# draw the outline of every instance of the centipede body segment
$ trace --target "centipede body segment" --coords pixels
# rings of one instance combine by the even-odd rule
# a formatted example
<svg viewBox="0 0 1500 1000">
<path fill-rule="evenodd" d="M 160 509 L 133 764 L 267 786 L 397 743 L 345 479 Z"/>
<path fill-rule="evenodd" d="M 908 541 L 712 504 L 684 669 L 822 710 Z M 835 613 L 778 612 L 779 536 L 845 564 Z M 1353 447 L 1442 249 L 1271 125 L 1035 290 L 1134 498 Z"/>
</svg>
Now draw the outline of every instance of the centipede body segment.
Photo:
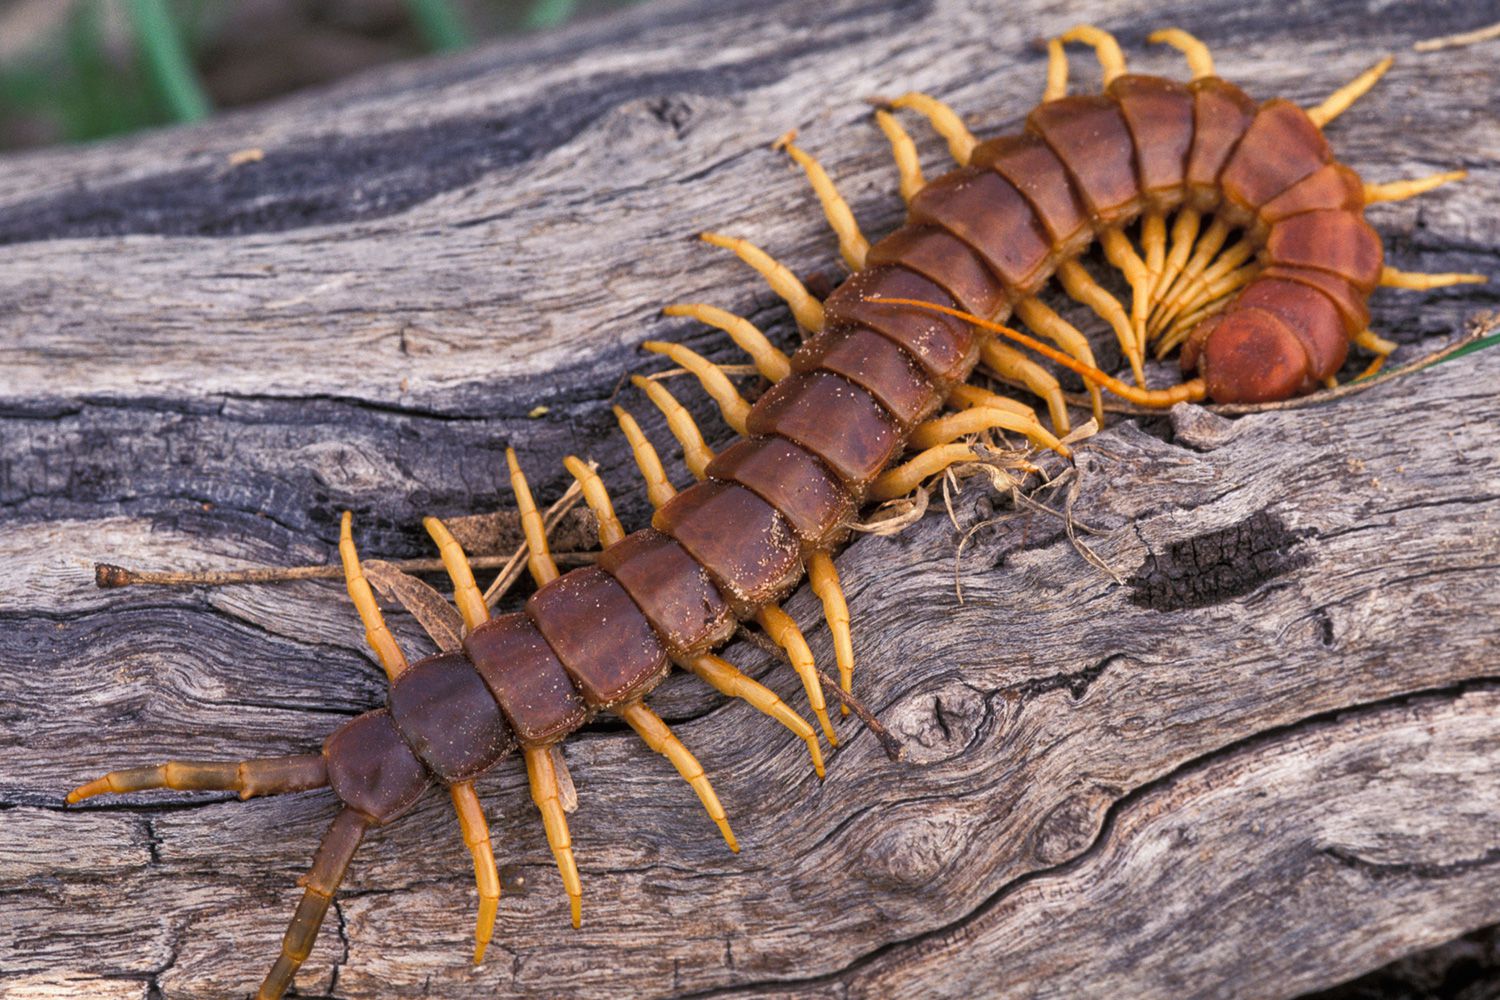
<svg viewBox="0 0 1500 1000">
<path fill-rule="evenodd" d="M 819 776 L 825 768 L 817 730 L 773 693 L 712 652 L 743 622 L 754 622 L 788 655 L 826 740 L 838 739 L 807 640 L 778 603 L 808 574 L 832 631 L 841 687 L 849 689 L 856 668 L 849 613 L 831 556 L 862 504 L 901 495 L 954 463 L 973 460 L 972 435 L 1004 430 L 1067 456 L 1068 413 L 1057 379 L 1037 353 L 1085 377 L 1098 415 L 1100 388 L 1155 407 L 1187 400 L 1270 401 L 1317 390 L 1337 376 L 1352 341 L 1384 358 L 1394 346 L 1369 331 L 1368 297 L 1377 286 L 1430 287 L 1482 278 L 1468 275 L 1407 275 L 1385 266 L 1380 238 L 1363 217 L 1366 203 L 1417 195 L 1460 174 L 1371 186 L 1335 157 L 1321 129 L 1378 80 L 1387 60 L 1308 112 L 1283 99 L 1258 102 L 1215 74 L 1207 47 L 1176 28 L 1150 36 L 1183 51 L 1193 75 L 1188 83 L 1130 73 L 1112 36 L 1083 25 L 1051 41 L 1045 96 L 1017 133 L 979 141 L 941 101 L 915 93 L 884 103 L 875 118 L 891 144 L 909 217 L 894 233 L 870 242 L 822 166 L 788 135 L 778 144 L 807 174 L 853 274 L 821 302 L 788 269 L 745 240 L 710 233 L 704 239 L 741 257 L 786 301 L 807 339 L 789 358 L 746 319 L 699 302 L 665 310 L 725 330 L 772 385 L 751 404 L 715 365 L 679 344 L 647 344 L 698 378 L 739 437 L 716 453 L 664 382 L 638 378 L 635 383 L 664 414 L 696 482 L 678 492 L 651 442 L 626 410 L 615 408 L 656 510 L 650 525 L 627 535 L 597 474 L 577 456 L 566 460 L 598 522 L 602 550 L 595 564 L 560 575 L 535 502 L 513 451 L 507 457 L 537 589 L 520 612 L 494 615 L 453 535 L 434 517 L 425 522 L 448 571 L 465 631 L 460 645 L 409 663 L 390 633 L 363 573 L 346 513 L 339 546 L 349 593 L 391 684 L 387 705 L 342 725 L 316 754 L 238 763 L 179 762 L 116 771 L 77 787 L 67 801 L 154 788 L 237 790 L 243 798 L 328 787 L 343 805 L 321 844 L 261 998 L 280 998 L 296 975 L 365 832 L 398 819 L 435 783 L 449 789 L 481 898 L 475 962 L 491 939 L 500 902 L 493 850 L 473 780 L 518 750 L 577 925 L 583 892 L 551 748 L 599 713 L 614 713 L 681 773 L 732 851 L 739 845 L 703 767 L 642 700 L 676 664 L 779 722 L 805 743 Z M 1088 338 L 1038 297 L 1053 279 L 1113 331 L 1136 385 L 1098 370 Z M 899 115 L 920 114 L 944 137 L 958 166 L 928 180 Z M 1103 93 L 1069 96 L 1064 41 L 1092 45 L 1105 72 Z M 1129 304 L 1115 301 L 1079 259 L 1095 241 L 1131 287 Z M 967 383 L 978 365 L 1046 402 L 1050 430 L 1028 405 Z M 1146 387 L 1144 359 L 1181 347 L 1182 385 Z M 1013 314 L 1054 347 L 999 326 Z"/>
</svg>

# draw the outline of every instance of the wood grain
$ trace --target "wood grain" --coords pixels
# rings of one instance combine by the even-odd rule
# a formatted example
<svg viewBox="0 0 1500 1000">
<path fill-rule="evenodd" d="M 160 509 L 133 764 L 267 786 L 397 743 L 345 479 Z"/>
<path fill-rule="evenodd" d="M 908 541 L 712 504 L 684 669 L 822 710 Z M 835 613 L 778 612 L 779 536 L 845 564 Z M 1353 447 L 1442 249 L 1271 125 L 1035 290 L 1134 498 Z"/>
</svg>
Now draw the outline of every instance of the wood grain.
<svg viewBox="0 0 1500 1000">
<path fill-rule="evenodd" d="M 1043 59 L 1030 41 L 1086 18 L 1118 31 L 1135 68 L 1182 75 L 1177 57 L 1142 46 L 1148 29 L 1178 23 L 1212 44 L 1222 73 L 1259 94 L 1313 103 L 1388 49 L 1401 52 L 1392 76 L 1329 131 L 1341 156 L 1378 181 L 1465 165 L 1470 182 L 1370 213 L 1400 268 L 1494 272 L 1500 238 L 1494 44 L 1417 57 L 1410 42 L 1485 24 L 1489 5 L 1238 4 L 834 2 L 826 4 L 660 3 L 558 33 L 391 71 L 193 128 L 8 158 L 0 175 L 0 569 L 0 996 L 132 998 L 245 996 L 268 967 L 332 802 L 319 793 L 239 803 L 214 794 L 134 796 L 63 810 L 65 789 L 113 765 L 305 752 L 385 691 L 337 583 L 188 590 L 92 588 L 92 562 L 187 569 L 330 561 L 346 507 L 365 553 L 390 559 L 429 555 L 419 518 L 508 507 L 502 448 L 516 445 L 543 499 L 559 495 L 567 451 L 595 458 L 629 525 L 647 510 L 608 410 L 625 371 L 645 367 L 635 348 L 651 336 L 682 340 L 718 361 L 740 360 L 721 336 L 657 315 L 665 301 L 702 299 L 749 314 L 786 347 L 795 338 L 783 308 L 740 267 L 690 238 L 709 226 L 756 239 L 802 273 L 839 278 L 835 251 L 801 178 L 767 147 L 793 125 L 844 187 L 868 233 L 899 219 L 888 152 L 861 98 L 922 87 L 952 101 L 981 133 L 1013 126 L 1040 93 Z M 838 559 L 855 619 L 859 690 L 909 749 L 899 766 L 852 723 L 820 784 L 795 736 L 681 676 L 652 699 L 709 770 L 745 850 L 732 857 L 671 767 L 619 726 L 591 726 L 566 746 L 581 805 L 570 819 L 585 889 L 583 930 L 568 929 L 565 899 L 515 761 L 480 781 L 505 886 L 497 938 L 483 967 L 467 964 L 476 903 L 468 858 L 445 797 L 434 795 L 365 846 L 299 984 L 303 996 L 1288 996 L 1324 988 L 1500 919 L 1500 394 L 1500 352 L 1488 350 L 1330 405 L 1225 419 L 1194 407 L 1113 424 L 1079 448 L 1073 513 L 1122 584 L 1084 562 L 1054 516 L 1014 507 L 979 481 L 898 536 L 861 538 Z M 1375 327 L 1416 357 L 1496 301 L 1485 288 L 1376 295 Z M 792 672 L 743 642 L 726 655 L 800 706 Z M 826 664 L 832 650 L 806 589 L 788 603 Z M 408 617 L 392 620 L 409 654 L 430 649 Z M 685 384 L 681 395 L 718 435 L 724 429 Z M 1080 53 L 1075 85 L 1095 86 L 1098 70 Z M 230 169 L 229 154 L 254 145 L 266 158 Z M 925 163 L 939 170 L 941 145 L 919 132 Z M 1059 508 L 1066 487 L 1036 495 Z"/>
</svg>

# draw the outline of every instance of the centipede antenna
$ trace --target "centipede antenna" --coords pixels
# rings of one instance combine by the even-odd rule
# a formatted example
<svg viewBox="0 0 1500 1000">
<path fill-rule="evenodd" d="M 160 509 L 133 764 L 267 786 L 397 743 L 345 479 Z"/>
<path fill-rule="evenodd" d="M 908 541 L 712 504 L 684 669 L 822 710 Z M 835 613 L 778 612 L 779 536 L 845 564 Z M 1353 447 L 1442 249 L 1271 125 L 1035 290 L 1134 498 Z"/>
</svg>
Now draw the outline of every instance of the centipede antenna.
<svg viewBox="0 0 1500 1000">
<path fill-rule="evenodd" d="M 615 707 L 614 711 L 621 716 L 652 750 L 666 757 L 697 794 L 703 806 L 720 831 L 731 852 L 738 853 L 739 847 L 720 802 L 700 764 L 660 718 L 639 700 Z"/>
<path fill-rule="evenodd" d="M 1032 297 L 1019 300 L 1015 305 L 1016 313 L 1026 325 L 1036 332 L 1050 339 L 1061 348 L 1085 364 L 1094 365 L 1095 361 L 1091 347 L 1083 334 L 1038 298 Z M 1097 386 L 1087 385 L 1094 416 L 1102 426 L 1103 420 L 1102 400 Z"/>
<path fill-rule="evenodd" d="M 1423 291 L 1463 284 L 1482 284 L 1488 282 L 1488 276 L 1472 273 L 1427 273 L 1402 271 L 1389 266 L 1383 266 L 1378 283 L 1382 286 L 1402 289 Z"/>
<path fill-rule="evenodd" d="M 1066 435 L 1070 429 L 1070 422 L 1061 389 L 1056 377 L 1019 351 L 1007 345 L 998 343 L 991 339 L 981 346 L 981 358 L 998 376 L 1013 382 L 1018 382 L 1047 403 L 1051 422 L 1056 433 Z"/>
<path fill-rule="evenodd" d="M 158 789 L 185 791 L 236 791 L 241 799 L 309 790 L 324 787 L 328 782 L 325 759 L 321 753 L 230 762 L 170 761 L 160 765 L 116 770 L 80 785 L 67 794 L 66 803 L 71 805 L 101 794 L 120 794 Z"/>
<path fill-rule="evenodd" d="M 429 516 L 423 519 L 424 527 L 438 547 L 444 566 L 454 587 L 454 600 L 468 629 L 472 630 L 489 619 L 489 608 L 474 579 L 471 567 L 461 547 L 446 526 L 438 518 Z"/>
<path fill-rule="evenodd" d="M 807 745 L 815 772 L 820 779 L 825 776 L 825 766 L 816 730 L 771 691 L 750 678 L 733 665 L 717 656 L 707 654 L 685 662 L 686 668 L 726 696 L 742 700 L 780 723 L 804 741 Z"/>
<path fill-rule="evenodd" d="M 659 382 L 636 375 L 631 375 L 631 382 L 648 396 L 666 418 L 669 429 L 682 448 L 684 462 L 695 477 L 700 480 L 704 478 L 707 466 L 713 461 L 714 454 L 704 441 L 701 431 L 692 417 L 669 390 Z"/>
<path fill-rule="evenodd" d="M 915 145 L 910 135 L 895 116 L 882 108 L 875 111 L 876 122 L 890 143 L 899 178 L 899 192 L 904 202 L 909 204 L 926 184 Z"/>
<path fill-rule="evenodd" d="M 1367 204 L 1406 200 L 1428 192 L 1449 183 L 1466 179 L 1468 175 L 1467 170 L 1459 170 L 1442 172 L 1419 178 L 1406 179 L 1382 183 L 1363 183 L 1364 200 Z"/>
<path fill-rule="evenodd" d="M 1060 35 L 1061 42 L 1081 42 L 1094 48 L 1103 73 L 1103 83 L 1106 88 L 1117 78 L 1127 72 L 1125 59 L 1118 43 L 1114 36 L 1093 25 L 1079 24 Z"/>
<path fill-rule="evenodd" d="M 707 394 L 715 401 L 726 424 L 739 435 L 746 435 L 746 421 L 751 405 L 745 400 L 720 368 L 701 355 L 682 344 L 658 341 L 647 341 L 642 344 L 643 349 L 666 357 L 696 377 Z"/>
<path fill-rule="evenodd" d="M 790 363 L 788 357 L 771 343 L 764 333 L 746 319 L 713 306 L 699 303 L 667 305 L 662 311 L 664 315 L 689 317 L 726 332 L 740 349 L 748 354 L 760 375 L 773 383 L 779 381 L 790 373 Z"/>
<path fill-rule="evenodd" d="M 280 1000 L 308 955 L 337 889 L 370 823 L 353 809 L 345 807 L 335 818 L 324 837 L 316 854 L 310 872 L 304 881 L 305 891 L 285 934 L 280 955 L 258 990 L 257 1000 Z"/>
<path fill-rule="evenodd" d="M 1060 264 L 1056 273 L 1065 291 L 1070 297 L 1087 305 L 1111 327 L 1131 368 L 1138 385 L 1144 386 L 1145 382 L 1143 359 L 1134 328 L 1123 308 L 1104 288 L 1097 283 L 1082 264 L 1076 260 L 1069 260 Z M 1066 433 L 1066 427 L 1058 428 L 1061 433 Z"/>
<path fill-rule="evenodd" d="M 884 301 L 888 304 L 908 305 L 950 315 L 1015 342 L 1043 356 L 1131 402 L 1144 406 L 1165 408 L 1180 402 L 1194 402 L 1205 398 L 1206 388 L 1202 378 L 1194 379 L 1166 389 L 1144 389 L 1131 386 L 1092 366 L 1084 365 L 1060 351 L 1018 331 L 994 322 L 957 309 L 918 300 L 892 297 Z"/>
<path fill-rule="evenodd" d="M 527 480 L 517 458 L 514 448 L 507 447 L 506 458 L 511 486 L 515 495 L 521 524 L 528 549 L 528 568 L 537 586 L 542 586 L 557 578 L 560 573 L 552 556 L 544 527 Z"/>
<path fill-rule="evenodd" d="M 958 463 L 975 461 L 978 457 L 970 446 L 963 444 L 943 444 L 926 449 L 902 464 L 888 470 L 875 479 L 868 491 L 869 498 L 876 501 L 884 501 L 894 499 L 910 493 L 931 477 Z"/>
<path fill-rule="evenodd" d="M 1064 458 L 1071 457 L 1071 450 L 1043 427 L 1032 412 L 1022 416 L 1007 410 L 992 408 L 982 403 L 977 403 L 963 410 L 926 421 L 915 428 L 909 440 L 911 447 L 925 449 L 951 443 L 962 437 L 996 429 L 1009 431 L 1023 435 L 1037 447 L 1051 449 Z"/>
<path fill-rule="evenodd" d="M 967 165 L 978 142 L 957 113 L 945 103 L 930 95 L 919 92 L 908 92 L 890 102 L 891 108 L 906 108 L 922 114 L 947 143 L 952 158 L 961 166 Z"/>
<path fill-rule="evenodd" d="M 523 750 L 533 802 L 537 806 L 543 822 L 545 833 L 569 899 L 572 925 L 577 930 L 581 925 L 581 883 L 573 854 L 569 829 L 560 798 L 560 782 L 550 747 L 527 747 Z"/>
<path fill-rule="evenodd" d="M 598 525 L 598 532 L 601 546 L 607 547 L 624 538 L 626 533 L 615 512 L 606 487 L 592 466 L 572 454 L 564 458 L 564 466 L 577 482 Z"/>
<path fill-rule="evenodd" d="M 1178 50 L 1184 54 L 1194 80 L 1212 77 L 1216 74 L 1213 59 L 1207 46 L 1194 36 L 1179 28 L 1169 28 L 1156 31 L 1147 36 L 1147 42 L 1153 44 L 1166 44 Z"/>
<path fill-rule="evenodd" d="M 1069 75 L 1069 67 L 1064 46 L 1060 38 L 1055 37 L 1047 39 L 1048 61 L 1046 83 L 1042 99 L 1043 103 L 1059 99 L 1067 95 Z"/>
<path fill-rule="evenodd" d="M 852 271 L 863 270 L 870 243 L 862 234 L 850 208 L 825 170 L 815 158 L 795 145 L 796 131 L 789 131 L 774 143 L 773 148 L 785 151 L 804 171 L 819 200 L 828 223 L 837 236 L 842 257 Z"/>
<path fill-rule="evenodd" d="M 341 520 L 339 548 L 348 593 L 365 628 L 367 642 L 392 682 L 407 668 L 407 660 L 386 624 L 370 586 L 364 575 L 352 534 L 352 512 L 344 511 Z"/>
<path fill-rule="evenodd" d="M 838 741 L 827 712 L 825 697 L 812 653 L 801 631 L 791 617 L 774 603 L 762 608 L 755 619 L 774 643 L 784 651 L 803 684 L 810 706 L 831 746 L 838 746 Z"/>
<path fill-rule="evenodd" d="M 1387 55 L 1347 84 L 1335 91 L 1321 103 L 1307 112 L 1309 118 L 1321 128 L 1339 116 L 1378 82 L 1392 66 L 1394 61 L 1392 56 Z"/>
<path fill-rule="evenodd" d="M 659 509 L 674 497 L 677 491 L 667 478 L 657 451 L 631 415 L 620 406 L 613 406 L 612 410 L 622 431 L 631 447 L 633 455 L 646 486 L 649 501 L 655 509 Z"/>
<path fill-rule="evenodd" d="M 715 246 L 730 250 L 764 278 L 775 293 L 788 304 L 799 326 L 811 333 L 821 332 L 824 323 L 823 306 L 805 287 L 792 271 L 755 245 L 746 240 L 707 231 L 699 236 L 703 241 Z"/>
<path fill-rule="evenodd" d="M 483 810 L 472 780 L 451 785 L 448 790 L 458 817 L 464 841 L 472 856 L 480 905 L 476 928 L 473 964 L 477 965 L 481 963 L 488 944 L 492 939 L 501 889 L 487 823 Z"/>
<path fill-rule="evenodd" d="M 821 602 L 834 644 L 836 662 L 839 672 L 841 689 L 845 692 L 851 691 L 854 665 L 850 614 L 839 576 L 830 555 L 824 551 L 817 551 L 808 558 L 807 567 L 810 586 Z M 848 704 L 841 703 L 841 714 L 847 716 L 849 712 Z"/>
</svg>

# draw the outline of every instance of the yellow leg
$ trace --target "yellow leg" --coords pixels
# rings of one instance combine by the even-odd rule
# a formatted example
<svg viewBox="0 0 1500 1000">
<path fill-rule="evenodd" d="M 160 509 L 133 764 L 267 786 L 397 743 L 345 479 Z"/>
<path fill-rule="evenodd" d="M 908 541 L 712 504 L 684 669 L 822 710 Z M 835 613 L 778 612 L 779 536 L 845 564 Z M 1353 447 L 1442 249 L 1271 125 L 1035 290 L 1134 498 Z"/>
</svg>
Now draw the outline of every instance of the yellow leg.
<svg viewBox="0 0 1500 1000">
<path fill-rule="evenodd" d="M 1182 208 L 1174 220 L 1171 231 L 1171 243 L 1161 272 L 1153 284 L 1150 309 L 1153 314 L 1177 279 L 1186 263 L 1197 240 L 1201 224 L 1201 213 L 1192 208 Z M 1148 314 L 1147 334 L 1151 336 L 1152 326 Z"/>
<path fill-rule="evenodd" d="M 1128 316 L 1118 302 L 1092 278 L 1082 264 L 1075 260 L 1069 260 L 1059 266 L 1057 273 L 1060 282 L 1069 296 L 1087 305 L 1111 326 L 1130 366 L 1137 385 L 1145 385 L 1143 361 L 1133 327 Z"/>
<path fill-rule="evenodd" d="M 675 496 L 676 489 L 667 478 L 658 454 L 650 441 L 641 430 L 632 416 L 620 406 L 613 406 L 613 412 L 628 442 L 647 489 L 648 499 L 654 508 L 659 509 Z"/>
<path fill-rule="evenodd" d="M 1225 297 L 1213 301 L 1177 319 L 1163 335 L 1157 346 L 1156 354 L 1157 360 L 1162 360 L 1185 341 L 1197 325 L 1209 317 L 1223 310 L 1231 300 Z"/>
<path fill-rule="evenodd" d="M 528 548 L 528 570 L 539 588 L 557 578 L 560 573 L 551 554 L 543 522 L 526 479 L 513 448 L 507 448 L 506 457 L 511 485 L 516 498 L 521 524 Z"/>
<path fill-rule="evenodd" d="M 1046 83 L 1042 99 L 1043 103 L 1067 96 L 1069 68 L 1063 42 L 1058 38 L 1051 38 L 1047 40 L 1048 60 Z"/>
<path fill-rule="evenodd" d="M 1185 294 L 1222 248 L 1231 231 L 1228 224 L 1217 218 L 1198 237 L 1191 256 L 1169 286 L 1160 289 L 1157 294 L 1157 304 L 1148 319 L 1148 332 L 1159 333 L 1168 313 Z"/>
<path fill-rule="evenodd" d="M 897 166 L 899 178 L 899 191 L 903 201 L 909 204 L 925 185 L 924 179 L 915 145 L 909 134 L 896 118 L 883 108 L 874 112 L 877 123 L 891 144 L 893 157 Z"/>
<path fill-rule="evenodd" d="M 1160 312 L 1156 319 L 1158 335 L 1170 328 L 1177 318 L 1201 307 L 1236 287 L 1231 284 L 1241 276 L 1229 277 L 1254 255 L 1254 248 L 1248 240 L 1241 239 L 1218 257 L 1211 265 L 1184 285 L 1180 284 L 1176 300 Z M 1251 274 L 1258 272 L 1259 265 L 1249 265 Z"/>
<path fill-rule="evenodd" d="M 1488 279 L 1485 275 L 1470 273 L 1430 273 L 1408 272 L 1385 266 L 1382 270 L 1379 282 L 1381 286 L 1412 290 L 1429 290 L 1461 284 L 1478 284 L 1487 283 Z"/>
<path fill-rule="evenodd" d="M 1333 93 L 1320 104 L 1308 111 L 1309 118 L 1321 128 L 1325 126 L 1346 110 L 1360 97 L 1367 93 L 1392 66 L 1394 58 L 1386 56 L 1353 80 Z"/>
<path fill-rule="evenodd" d="M 605 485 L 592 467 L 574 455 L 564 457 L 564 466 L 579 485 L 585 499 L 597 522 L 601 546 L 607 547 L 622 539 L 626 533 L 614 510 Z"/>
<path fill-rule="evenodd" d="M 1051 340 L 1072 356 L 1089 365 L 1096 365 L 1089 343 L 1084 335 L 1038 298 L 1029 298 L 1018 301 L 1015 306 L 1017 316 L 1033 330 Z M 1090 395 L 1094 418 L 1103 426 L 1102 400 L 1098 388 L 1090 384 L 1085 385 Z"/>
<path fill-rule="evenodd" d="M 1140 233 L 1140 240 L 1144 253 L 1147 272 L 1148 310 L 1153 303 L 1150 298 L 1154 292 L 1164 270 L 1166 253 L 1166 226 L 1165 217 L 1161 212 L 1153 210 L 1147 212 L 1142 221 Z M 1146 347 L 1143 343 L 1142 347 L 1143 353 Z"/>
<path fill-rule="evenodd" d="M 1205 283 L 1202 291 L 1181 306 L 1178 314 L 1162 333 L 1156 357 L 1161 358 L 1182 343 L 1199 322 L 1224 307 L 1232 294 L 1251 282 L 1261 269 L 1259 262 L 1245 265 Z"/>
<path fill-rule="evenodd" d="M 806 721 L 787 706 L 776 694 L 744 674 L 728 662 L 716 656 L 706 654 L 684 664 L 688 669 L 726 696 L 739 699 L 779 722 L 806 742 L 815 772 L 820 779 L 825 776 L 825 767 L 816 732 Z"/>
<path fill-rule="evenodd" d="M 367 641 L 391 681 L 407 668 L 407 661 L 385 623 L 370 586 L 363 573 L 352 537 L 352 513 L 346 510 L 342 516 L 339 549 L 349 595 L 366 630 Z"/>
<path fill-rule="evenodd" d="M 746 420 L 750 406 L 719 367 L 685 346 L 680 344 L 657 341 L 646 341 L 641 346 L 648 351 L 665 356 L 695 376 L 709 396 L 715 401 L 726 423 L 739 435 L 746 435 Z"/>
<path fill-rule="evenodd" d="M 1046 401 L 1054 432 L 1065 435 L 1071 427 L 1058 380 L 1039 365 L 1014 348 L 991 339 L 981 347 L 981 358 L 995 373 L 1003 378 L 1022 383 L 1029 391 Z"/>
<path fill-rule="evenodd" d="M 449 790 L 459 820 L 463 838 L 473 857 L 480 907 L 476 931 L 476 941 L 473 964 L 480 964 L 488 944 L 492 938 L 501 890 L 487 824 L 482 807 L 472 782 L 463 782 L 450 786 Z"/>
<path fill-rule="evenodd" d="M 645 393 L 666 417 L 669 429 L 683 449 L 685 463 L 696 479 L 703 480 L 708 464 L 714 459 L 714 453 L 708 448 L 696 423 L 688 412 L 663 384 L 634 374 L 631 378 L 632 384 Z"/>
<path fill-rule="evenodd" d="M 998 411 L 1022 417 L 1033 430 L 1021 432 L 1040 447 L 1046 447 L 1066 456 L 1071 453 L 1057 438 L 1042 428 L 1035 410 L 1030 406 L 980 387 L 962 383 L 951 391 L 946 401 L 949 406 L 958 409 L 978 408 Z"/>
<path fill-rule="evenodd" d="M 664 722 L 640 701 L 617 706 L 614 711 L 621 716 L 652 750 L 665 756 L 694 790 L 732 852 L 738 853 L 739 847 L 728 823 L 726 815 L 710 783 L 698 761 L 683 745 Z"/>
<path fill-rule="evenodd" d="M 1103 83 L 1106 88 L 1118 77 L 1126 73 L 1126 64 L 1117 40 L 1110 34 L 1092 25 L 1080 24 L 1070 29 L 1059 37 L 1062 42 L 1081 42 L 1094 48 L 1103 72 Z"/>
<path fill-rule="evenodd" d="M 564 810 L 560 801 L 559 780 L 550 748 L 524 748 L 524 754 L 532 798 L 541 815 L 546 835 L 570 902 L 571 920 L 575 929 L 581 926 L 581 883 L 573 854 L 570 835 Z"/>
<path fill-rule="evenodd" d="M 784 150 L 804 170 L 822 206 L 826 219 L 838 238 L 841 254 L 848 267 L 854 271 L 863 270 L 869 243 L 863 235 L 848 205 L 824 169 L 815 158 L 795 145 L 796 132 L 792 130 L 777 141 L 776 148 Z"/>
<path fill-rule="evenodd" d="M 1365 329 L 1352 338 L 1354 344 L 1376 355 L 1368 366 L 1357 378 L 1370 377 L 1378 373 L 1390 355 L 1396 351 L 1399 345 L 1392 341 L 1378 336 L 1369 329 Z"/>
<path fill-rule="evenodd" d="M 1215 76 L 1214 63 L 1210 52 L 1206 45 L 1192 35 L 1178 28 L 1168 28 L 1151 33 L 1147 38 L 1147 42 L 1153 44 L 1166 44 L 1177 49 L 1185 55 L 1194 80 Z"/>
<path fill-rule="evenodd" d="M 822 331 L 824 319 L 822 303 L 809 293 L 804 286 L 788 268 L 748 241 L 715 233 L 702 233 L 701 238 L 709 244 L 731 250 L 765 279 L 774 292 L 787 302 L 797 322 L 804 330 L 814 333 Z"/>
<path fill-rule="evenodd" d="M 907 444 L 918 449 L 928 449 L 953 442 L 962 437 L 994 429 L 1000 429 L 1022 434 L 1036 446 L 1053 450 L 1063 457 L 1071 456 L 1071 451 L 1041 426 L 1033 413 L 1019 415 L 1008 410 L 993 409 L 983 405 L 976 405 L 961 412 L 949 414 L 924 422 L 915 428 Z"/>
<path fill-rule="evenodd" d="M 454 587 L 454 599 L 467 628 L 471 631 L 489 618 L 489 610 L 482 593 L 477 586 L 467 559 L 460 545 L 441 521 L 433 516 L 423 519 L 424 526 L 438 547 L 440 556 Z"/>
<path fill-rule="evenodd" d="M 1130 319 L 1138 354 L 1144 355 L 1146 342 L 1145 325 L 1151 289 L 1150 273 L 1146 263 L 1139 255 L 1122 232 L 1117 229 L 1107 229 L 1100 234 L 1101 245 L 1110 263 L 1124 275 L 1132 290 L 1132 304 Z"/>
<path fill-rule="evenodd" d="M 837 571 L 828 552 L 819 551 L 812 554 L 807 563 L 808 576 L 811 587 L 822 603 L 826 620 L 833 640 L 841 687 L 845 693 L 851 692 L 854 666 L 850 615 Z M 849 712 L 847 704 L 841 704 L 841 714 L 847 716 Z"/>
<path fill-rule="evenodd" d="M 946 141 L 953 159 L 960 165 L 967 165 L 977 141 L 958 115 L 945 103 L 925 93 L 910 92 L 890 102 L 890 107 L 911 109 L 925 116 L 931 125 Z"/>
<path fill-rule="evenodd" d="M 1365 204 L 1406 200 L 1435 189 L 1448 183 L 1465 179 L 1468 175 L 1466 170 L 1455 170 L 1422 177 L 1383 183 L 1363 183 Z"/>
<path fill-rule="evenodd" d="M 826 710 L 826 702 L 811 651 L 795 621 L 775 604 L 766 606 L 758 615 L 757 620 L 770 638 L 786 652 L 805 689 L 811 707 L 831 746 L 837 746 L 838 742 Z"/>
<path fill-rule="evenodd" d="M 975 461 L 978 457 L 970 446 L 962 444 L 942 444 L 924 450 L 908 461 L 885 472 L 875 479 L 868 491 L 868 498 L 873 501 L 884 501 L 907 495 L 920 486 L 926 480 L 961 462 Z"/>
<path fill-rule="evenodd" d="M 790 373 L 790 363 L 786 355 L 773 345 L 763 333 L 746 319 L 706 304 L 674 304 L 663 308 L 663 314 L 670 316 L 686 316 L 722 330 L 743 350 L 749 355 L 758 372 L 772 383 L 777 382 Z"/>
</svg>

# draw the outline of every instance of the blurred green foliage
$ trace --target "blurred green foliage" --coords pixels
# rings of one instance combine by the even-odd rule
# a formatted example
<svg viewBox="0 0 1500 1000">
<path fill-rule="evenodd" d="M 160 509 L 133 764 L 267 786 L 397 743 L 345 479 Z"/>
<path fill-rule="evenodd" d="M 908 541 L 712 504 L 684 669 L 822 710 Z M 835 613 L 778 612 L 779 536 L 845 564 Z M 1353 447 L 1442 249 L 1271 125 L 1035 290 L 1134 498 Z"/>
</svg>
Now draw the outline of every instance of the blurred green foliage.
<svg viewBox="0 0 1500 1000">
<path fill-rule="evenodd" d="M 0 148 L 92 140 L 157 125 L 202 119 L 212 113 L 214 101 L 204 75 L 206 54 L 213 51 L 234 11 L 233 0 L 29 0 L 47 4 L 41 27 L 20 46 L 12 45 L 0 64 Z M 583 14 L 621 6 L 636 0 L 396 0 L 386 3 L 411 39 L 405 49 L 383 37 L 382 59 L 465 48 L 483 37 L 555 27 Z M 268 49 L 261 77 L 273 75 L 283 54 Z M 27 0 L 0 0 L 0 15 L 15 13 Z M 373 21 L 372 3 L 360 14 Z M 300 82 L 289 78 L 285 90 Z"/>
</svg>

